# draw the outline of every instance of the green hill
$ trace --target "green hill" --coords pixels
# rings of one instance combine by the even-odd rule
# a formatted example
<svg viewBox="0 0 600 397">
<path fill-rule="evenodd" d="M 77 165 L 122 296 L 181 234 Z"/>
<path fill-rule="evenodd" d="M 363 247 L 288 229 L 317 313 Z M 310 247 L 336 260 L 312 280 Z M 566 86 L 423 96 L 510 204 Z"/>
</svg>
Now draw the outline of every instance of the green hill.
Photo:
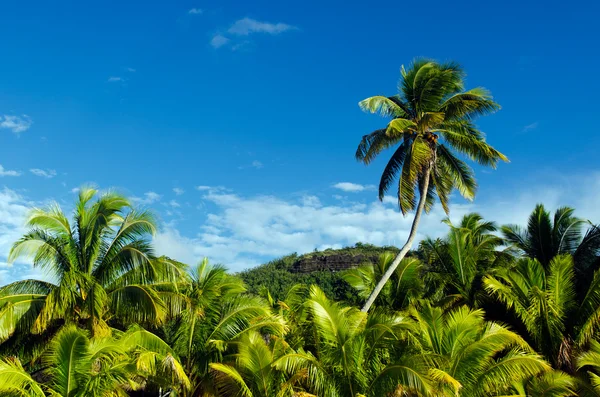
<svg viewBox="0 0 600 397">
<path fill-rule="evenodd" d="M 355 246 L 338 249 L 329 249 L 322 251 L 317 251 L 302 255 L 293 254 L 276 259 L 267 263 L 239 273 L 251 292 L 258 293 L 263 287 L 267 288 L 275 300 L 284 299 L 289 289 L 294 285 L 300 283 L 309 285 L 316 284 L 331 298 L 356 303 L 357 299 L 354 291 L 340 276 L 339 272 L 362 264 L 376 262 L 380 254 L 386 251 L 398 252 L 396 247 L 379 247 L 368 244 L 357 243 Z"/>
</svg>

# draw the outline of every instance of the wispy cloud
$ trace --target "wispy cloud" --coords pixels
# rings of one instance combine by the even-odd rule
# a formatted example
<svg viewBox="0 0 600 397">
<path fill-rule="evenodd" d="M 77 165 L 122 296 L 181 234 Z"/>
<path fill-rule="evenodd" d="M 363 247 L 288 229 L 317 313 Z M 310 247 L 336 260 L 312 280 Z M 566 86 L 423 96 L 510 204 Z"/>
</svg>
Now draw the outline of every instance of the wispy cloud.
<svg viewBox="0 0 600 397">
<path fill-rule="evenodd" d="M 14 170 L 6 170 L 1 164 L 0 167 L 0 177 L 9 176 L 15 176 L 13 177 L 20 176 L 21 174 L 21 172 Z"/>
<path fill-rule="evenodd" d="M 534 130 L 538 128 L 539 124 L 537 121 L 523 127 L 522 132 L 529 132 Z"/>
<path fill-rule="evenodd" d="M 57 174 L 56 170 L 51 169 L 43 170 L 45 169 L 32 168 L 34 169 L 30 169 L 30 171 L 33 175 L 50 179 L 50 178 L 54 178 Z"/>
<path fill-rule="evenodd" d="M 333 185 L 332 187 L 346 192 L 360 192 L 370 190 L 374 190 L 376 186 L 372 185 L 364 185 L 348 182 L 341 182 Z"/>
<path fill-rule="evenodd" d="M 29 129 L 33 123 L 30 117 L 26 115 L 19 116 L 13 115 L 4 115 L 0 117 L 0 129 L 8 129 L 17 134 L 25 131 Z"/>
<path fill-rule="evenodd" d="M 210 45 L 217 49 L 230 44 L 230 50 L 235 51 L 246 48 L 252 43 L 248 40 L 243 40 L 240 38 L 249 36 L 256 33 L 260 34 L 277 35 L 284 32 L 292 30 L 297 30 L 298 28 L 292 25 L 279 22 L 277 23 L 263 22 L 247 17 L 235 21 L 228 29 L 225 34 L 221 33 L 217 33 L 211 38 Z"/>
<path fill-rule="evenodd" d="M 253 33 L 263 33 L 275 35 L 287 31 L 297 29 L 296 27 L 281 22 L 277 23 L 261 22 L 247 17 L 237 21 L 228 29 L 228 33 L 235 35 L 247 36 Z"/>
<path fill-rule="evenodd" d="M 175 187 L 177 188 L 173 188 L 173 192 L 178 196 L 183 195 L 185 192 L 185 190 L 181 188 Z"/>
<path fill-rule="evenodd" d="M 107 81 L 110 82 L 121 82 L 125 80 L 121 77 L 116 76 L 112 76 L 110 77 L 109 77 Z"/>
<path fill-rule="evenodd" d="M 264 167 L 263 163 L 257 160 L 254 160 L 251 164 L 251 166 L 257 169 L 260 169 Z"/>
<path fill-rule="evenodd" d="M 162 197 L 161 195 L 155 192 L 151 191 L 144 193 L 144 197 L 140 198 L 134 197 L 134 200 L 140 203 L 145 204 L 151 204 L 159 201 Z"/>
<path fill-rule="evenodd" d="M 199 8 L 193 8 L 188 11 L 188 14 L 193 15 L 199 15 L 203 13 L 203 10 Z"/>
<path fill-rule="evenodd" d="M 129 67 L 125 69 L 127 70 L 127 71 L 132 73 L 136 72 L 136 69 L 134 68 Z"/>
<path fill-rule="evenodd" d="M 168 205 L 174 208 L 179 208 L 181 205 L 175 200 L 173 199 L 169 201 Z"/>
<path fill-rule="evenodd" d="M 215 34 L 212 38 L 210 42 L 210 45 L 216 49 L 220 48 L 224 46 L 230 42 L 230 39 L 220 34 Z"/>
<path fill-rule="evenodd" d="M 261 169 L 265 166 L 264 165 L 261 161 L 255 160 L 250 163 L 251 164 L 246 165 L 242 165 L 238 167 L 239 170 L 248 169 L 248 168 Z"/>
</svg>

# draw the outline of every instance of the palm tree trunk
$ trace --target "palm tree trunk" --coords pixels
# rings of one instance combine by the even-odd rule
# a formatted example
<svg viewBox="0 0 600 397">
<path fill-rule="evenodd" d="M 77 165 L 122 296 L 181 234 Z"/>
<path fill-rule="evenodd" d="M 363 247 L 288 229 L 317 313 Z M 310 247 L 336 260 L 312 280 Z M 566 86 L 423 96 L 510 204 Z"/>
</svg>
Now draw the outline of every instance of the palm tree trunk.
<svg viewBox="0 0 600 397">
<path fill-rule="evenodd" d="M 381 291 L 411 247 L 414 241 L 421 216 L 425 206 L 427 195 L 432 165 L 430 165 L 425 171 L 423 182 L 420 193 L 420 197 L 416 213 L 412 223 L 408 239 L 390 266 L 386 271 L 365 303 L 361 310 L 363 312 L 368 312 L 370 308 Z"/>
</svg>

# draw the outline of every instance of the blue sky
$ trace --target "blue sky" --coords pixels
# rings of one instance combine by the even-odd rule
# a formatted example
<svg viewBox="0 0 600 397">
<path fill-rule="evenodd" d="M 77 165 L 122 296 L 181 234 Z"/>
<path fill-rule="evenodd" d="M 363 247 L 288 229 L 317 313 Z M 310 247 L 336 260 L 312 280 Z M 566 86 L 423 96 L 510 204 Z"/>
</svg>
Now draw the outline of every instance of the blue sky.
<svg viewBox="0 0 600 397">
<path fill-rule="evenodd" d="M 591 2 L 552 3 L 507 1 L 502 3 L 433 1 L 426 4 L 401 2 L 283 1 L 79 2 L 6 2 L 2 5 L 0 87 L 0 283 L 37 274 L 26 261 L 9 266 L 5 263 L 9 245 L 22 233 L 23 217 L 28 207 L 56 200 L 68 210 L 78 186 L 90 182 L 103 189 L 114 187 L 135 198 L 137 204 L 154 209 L 162 222 L 156 241 L 157 250 L 190 263 L 206 255 L 236 271 L 290 252 L 350 244 L 359 241 L 400 244 L 411 220 L 400 217 L 391 201 L 378 203 L 372 185 L 376 184 L 385 159 L 365 168 L 352 158 L 360 137 L 386 122 L 360 111 L 356 102 L 370 95 L 394 94 L 400 66 L 419 56 L 461 62 L 468 74 L 467 86 L 486 86 L 504 109 L 478 122 L 490 142 L 512 159 L 495 171 L 476 169 L 481 188 L 474 204 L 455 198 L 452 217 L 475 210 L 500 222 L 523 222 L 535 203 L 542 200 L 550 207 L 567 204 L 577 206 L 579 215 L 600 222 L 600 211 L 594 206 L 600 193 L 599 136 L 595 131 L 600 83 L 595 77 L 600 58 L 595 16 L 599 6 Z M 425 220 L 421 235 L 444 233 L 439 207 Z"/>
</svg>

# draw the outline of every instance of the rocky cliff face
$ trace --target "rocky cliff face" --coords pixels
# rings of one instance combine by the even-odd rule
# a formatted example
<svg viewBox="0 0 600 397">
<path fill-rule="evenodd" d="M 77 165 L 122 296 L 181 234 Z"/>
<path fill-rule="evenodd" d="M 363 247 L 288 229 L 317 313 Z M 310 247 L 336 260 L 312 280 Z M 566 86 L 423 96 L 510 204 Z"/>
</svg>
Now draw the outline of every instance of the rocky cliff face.
<svg viewBox="0 0 600 397">
<path fill-rule="evenodd" d="M 290 269 L 290 272 L 295 273 L 308 273 L 318 271 L 328 271 L 335 272 L 353 268 L 366 263 L 373 263 L 378 260 L 379 254 L 331 254 L 327 255 L 313 254 L 309 256 L 303 256 L 294 262 Z"/>
</svg>

